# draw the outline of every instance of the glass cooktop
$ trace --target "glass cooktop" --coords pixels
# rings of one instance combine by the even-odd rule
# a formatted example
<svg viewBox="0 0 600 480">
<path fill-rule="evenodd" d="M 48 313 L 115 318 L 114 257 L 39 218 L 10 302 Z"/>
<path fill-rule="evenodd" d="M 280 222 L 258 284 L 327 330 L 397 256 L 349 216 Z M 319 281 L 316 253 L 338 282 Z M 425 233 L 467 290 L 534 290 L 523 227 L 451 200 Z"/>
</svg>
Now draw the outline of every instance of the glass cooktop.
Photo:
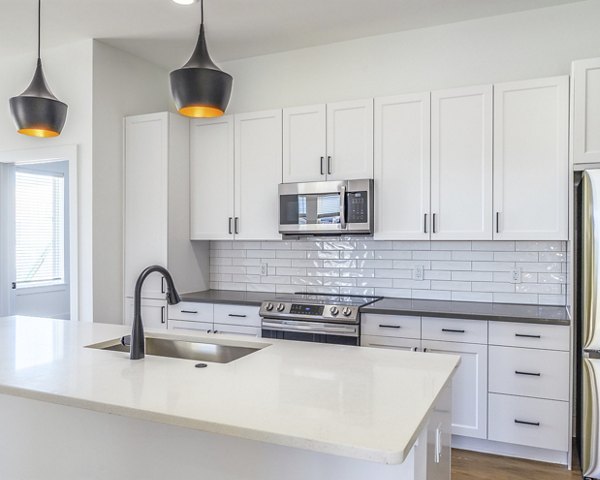
<svg viewBox="0 0 600 480">
<path fill-rule="evenodd" d="M 344 295 L 338 295 L 311 293 L 312 294 L 302 293 L 296 293 L 294 294 L 282 294 L 276 295 L 269 299 L 270 301 L 313 304 L 336 305 L 341 305 L 362 307 L 384 298 L 379 296 L 366 296 Z"/>
</svg>

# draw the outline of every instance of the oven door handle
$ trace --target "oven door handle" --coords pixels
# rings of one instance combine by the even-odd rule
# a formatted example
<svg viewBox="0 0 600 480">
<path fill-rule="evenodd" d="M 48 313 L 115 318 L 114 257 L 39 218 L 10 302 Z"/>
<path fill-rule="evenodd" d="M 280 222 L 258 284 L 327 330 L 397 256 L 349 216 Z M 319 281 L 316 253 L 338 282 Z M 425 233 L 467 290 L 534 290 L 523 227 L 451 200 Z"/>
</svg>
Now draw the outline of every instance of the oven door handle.
<svg viewBox="0 0 600 480">
<path fill-rule="evenodd" d="M 262 325 L 263 328 L 269 328 L 286 331 L 301 331 L 313 333 L 335 333 L 357 335 L 358 333 L 357 327 L 353 326 L 332 326 L 321 324 L 311 324 L 283 322 L 271 322 L 263 320 Z"/>
<path fill-rule="evenodd" d="M 341 184 L 340 189 L 340 223 L 341 229 L 345 230 L 346 228 L 346 186 Z"/>
</svg>

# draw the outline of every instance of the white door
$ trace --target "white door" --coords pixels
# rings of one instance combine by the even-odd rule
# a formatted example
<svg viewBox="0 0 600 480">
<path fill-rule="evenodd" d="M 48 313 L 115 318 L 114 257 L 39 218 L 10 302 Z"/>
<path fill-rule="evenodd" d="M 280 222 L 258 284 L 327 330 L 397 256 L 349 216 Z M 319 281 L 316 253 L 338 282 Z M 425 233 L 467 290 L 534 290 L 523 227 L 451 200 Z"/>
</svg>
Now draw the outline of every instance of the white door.
<svg viewBox="0 0 600 480">
<path fill-rule="evenodd" d="M 190 125 L 190 202 L 191 240 L 222 240 L 233 239 L 234 219 L 234 116 L 224 116 L 214 119 L 201 119 L 193 120 Z"/>
<path fill-rule="evenodd" d="M 126 117 L 125 122 L 125 219 L 124 284 L 125 296 L 133 296 L 135 283 L 142 270 L 150 265 L 157 264 L 167 267 L 168 253 L 168 113 Z M 146 298 L 163 299 L 165 291 L 162 276 L 156 274 L 150 276 L 144 284 L 142 295 Z"/>
<path fill-rule="evenodd" d="M 166 301 L 146 299 L 143 299 L 141 303 L 141 312 L 143 326 L 145 330 L 155 329 L 153 330 L 167 329 L 167 306 Z M 134 302 L 133 298 L 126 298 L 126 324 L 132 325 L 134 314 Z"/>
<path fill-rule="evenodd" d="M 283 110 L 283 182 L 288 183 L 326 180 L 326 108 L 324 104 L 317 105 L 288 108 Z"/>
<path fill-rule="evenodd" d="M 327 106 L 327 151 L 326 168 L 328 180 L 340 180 L 373 178 L 373 99 L 351 101 L 329 104 Z"/>
<path fill-rule="evenodd" d="M 280 240 L 281 236 L 278 232 L 278 185 L 282 180 L 282 164 L 281 160 L 282 144 L 282 110 L 272 110 L 272 111 L 235 115 L 235 214 L 234 227 L 236 239 L 249 240 Z"/>
<path fill-rule="evenodd" d="M 573 78 L 573 156 L 575 164 L 596 163 L 600 162 L 600 58 L 574 61 L 572 70 Z"/>
<path fill-rule="evenodd" d="M 375 209 L 375 239 L 429 240 L 430 230 L 430 93 L 424 93 L 375 99 L 375 116 L 374 130 L 375 134 L 374 151 Z"/>
<path fill-rule="evenodd" d="M 480 86 L 432 92 L 431 145 L 431 184 L 432 240 L 465 240 L 492 239 L 492 85 Z"/>
<path fill-rule="evenodd" d="M 568 240 L 568 194 L 569 162 L 568 158 L 569 112 L 569 76 L 557 77 L 499 84 L 494 86 L 494 240 Z"/>
<path fill-rule="evenodd" d="M 459 435 L 485 439 L 487 434 L 487 368 L 488 360 L 488 345 L 422 340 L 422 346 L 424 351 L 432 353 L 457 354 L 461 356 L 461 362 L 453 378 L 452 399 L 452 433 Z"/>
</svg>

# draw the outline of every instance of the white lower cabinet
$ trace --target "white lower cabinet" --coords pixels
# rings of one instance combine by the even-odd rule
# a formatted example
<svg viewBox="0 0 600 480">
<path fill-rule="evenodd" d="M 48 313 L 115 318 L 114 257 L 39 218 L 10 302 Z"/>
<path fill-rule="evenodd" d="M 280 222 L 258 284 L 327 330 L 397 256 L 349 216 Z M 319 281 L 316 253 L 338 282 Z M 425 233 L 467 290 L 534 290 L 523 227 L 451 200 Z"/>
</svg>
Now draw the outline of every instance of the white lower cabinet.
<svg viewBox="0 0 600 480">
<path fill-rule="evenodd" d="M 452 397 L 453 395 L 452 430 L 453 434 L 485 439 L 487 435 L 487 383 L 488 345 L 478 344 L 423 340 L 422 347 L 424 352 L 460 355 L 461 361 L 453 380 Z"/>
<path fill-rule="evenodd" d="M 168 319 L 168 329 L 172 331 L 194 332 L 211 333 L 213 328 L 213 322 L 185 321 Z"/>
<path fill-rule="evenodd" d="M 167 329 L 167 302 L 163 300 L 145 299 L 141 299 L 141 313 L 143 321 L 143 325 L 145 329 Z M 133 323 L 134 313 L 134 299 L 129 297 L 126 300 L 126 324 L 130 325 Z"/>
<path fill-rule="evenodd" d="M 395 337 L 391 337 L 371 335 L 361 335 L 361 346 L 367 347 L 386 348 L 402 350 L 415 352 L 421 350 L 421 339 Z"/>
<path fill-rule="evenodd" d="M 218 334 L 238 335 L 254 337 L 261 337 L 261 329 L 257 327 L 242 325 L 233 325 L 217 323 L 213 323 L 213 329 L 214 327 L 213 333 Z"/>
</svg>

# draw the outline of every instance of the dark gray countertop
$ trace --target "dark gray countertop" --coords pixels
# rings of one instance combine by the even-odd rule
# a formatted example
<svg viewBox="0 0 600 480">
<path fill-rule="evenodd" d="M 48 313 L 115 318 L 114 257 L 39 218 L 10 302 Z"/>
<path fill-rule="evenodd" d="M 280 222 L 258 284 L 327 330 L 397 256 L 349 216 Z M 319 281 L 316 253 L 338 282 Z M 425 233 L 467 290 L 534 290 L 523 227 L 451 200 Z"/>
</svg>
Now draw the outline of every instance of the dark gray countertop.
<svg viewBox="0 0 600 480">
<path fill-rule="evenodd" d="M 441 317 L 496 321 L 533 323 L 559 325 L 570 325 L 570 319 L 567 309 L 561 306 L 532 305 L 453 301 L 427 300 L 392 298 L 385 298 L 361 309 L 362 313 L 394 315 L 410 315 L 430 317 Z M 183 301 L 205 303 L 232 304 L 258 306 L 265 300 L 273 298 L 277 294 L 261 292 L 252 292 L 217 290 L 209 290 L 201 292 L 188 293 L 181 296 Z"/>
</svg>

